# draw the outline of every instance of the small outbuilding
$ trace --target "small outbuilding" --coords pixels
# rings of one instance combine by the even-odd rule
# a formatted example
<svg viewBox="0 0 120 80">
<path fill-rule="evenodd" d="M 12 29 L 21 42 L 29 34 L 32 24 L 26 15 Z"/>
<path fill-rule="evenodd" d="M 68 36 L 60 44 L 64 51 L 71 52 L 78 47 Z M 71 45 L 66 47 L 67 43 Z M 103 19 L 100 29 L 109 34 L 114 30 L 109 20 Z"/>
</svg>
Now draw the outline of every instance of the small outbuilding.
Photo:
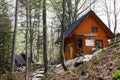
<svg viewBox="0 0 120 80">
<path fill-rule="evenodd" d="M 17 66 L 22 66 L 26 64 L 25 60 L 24 59 L 21 55 L 15 55 L 15 61 Z"/>
<path fill-rule="evenodd" d="M 105 47 L 109 45 L 108 39 L 110 39 L 114 37 L 114 34 L 112 32 L 102 21 L 91 9 L 89 12 L 84 15 L 71 25 L 68 30 L 64 33 L 65 39 L 64 38 L 65 42 L 65 46 L 64 51 L 65 59 L 69 59 L 82 55 L 90 54 L 92 51 L 97 50 L 101 48 Z"/>
</svg>

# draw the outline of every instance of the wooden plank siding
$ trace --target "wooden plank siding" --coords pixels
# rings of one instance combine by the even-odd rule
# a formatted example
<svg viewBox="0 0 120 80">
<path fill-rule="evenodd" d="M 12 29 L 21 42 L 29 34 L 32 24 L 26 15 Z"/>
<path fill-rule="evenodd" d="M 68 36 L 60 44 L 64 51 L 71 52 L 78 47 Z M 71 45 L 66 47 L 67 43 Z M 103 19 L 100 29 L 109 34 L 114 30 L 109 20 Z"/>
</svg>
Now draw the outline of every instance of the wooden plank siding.
<svg viewBox="0 0 120 80">
<path fill-rule="evenodd" d="M 77 25 L 77 26 L 65 39 L 65 57 L 66 59 L 70 59 L 75 57 L 78 56 L 78 42 L 82 42 L 82 55 L 88 54 L 93 50 L 91 49 L 96 48 L 96 43 L 97 45 L 96 41 L 99 40 L 100 40 L 104 43 L 102 43 L 102 47 L 105 47 L 109 45 L 108 39 L 112 38 L 114 37 L 113 33 L 108 30 L 108 28 L 106 28 L 105 24 L 101 22 L 101 20 L 96 15 L 93 11 L 89 11 L 91 12 L 88 12 L 86 17 L 82 20 L 84 21 L 81 21 L 79 25 Z M 86 40 L 90 40 L 94 41 L 94 46 L 86 46 Z M 96 32 L 92 32 L 92 27 L 96 27 L 98 31 Z M 72 58 L 71 55 L 71 51 L 72 53 Z M 70 50 L 69 48 L 70 46 Z"/>
</svg>

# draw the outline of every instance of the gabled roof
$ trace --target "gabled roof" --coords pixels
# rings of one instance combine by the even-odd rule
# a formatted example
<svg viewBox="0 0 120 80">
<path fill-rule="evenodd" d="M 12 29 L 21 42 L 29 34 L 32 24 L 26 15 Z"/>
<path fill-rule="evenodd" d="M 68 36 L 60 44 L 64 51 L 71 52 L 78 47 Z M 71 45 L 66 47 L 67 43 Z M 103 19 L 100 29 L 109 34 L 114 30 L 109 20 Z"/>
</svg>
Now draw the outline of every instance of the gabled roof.
<svg viewBox="0 0 120 80">
<path fill-rule="evenodd" d="M 76 21 L 69 27 L 65 33 L 64 34 L 66 39 L 69 35 L 71 35 L 74 30 L 78 27 L 87 16 L 91 13 L 103 24 L 106 29 L 110 32 L 113 37 L 114 37 L 114 34 L 112 32 L 102 21 L 91 9 L 89 12 L 84 15 Z"/>
<path fill-rule="evenodd" d="M 24 59 L 21 55 L 15 55 L 15 59 L 17 63 L 21 65 L 25 65 L 26 63 Z"/>
</svg>

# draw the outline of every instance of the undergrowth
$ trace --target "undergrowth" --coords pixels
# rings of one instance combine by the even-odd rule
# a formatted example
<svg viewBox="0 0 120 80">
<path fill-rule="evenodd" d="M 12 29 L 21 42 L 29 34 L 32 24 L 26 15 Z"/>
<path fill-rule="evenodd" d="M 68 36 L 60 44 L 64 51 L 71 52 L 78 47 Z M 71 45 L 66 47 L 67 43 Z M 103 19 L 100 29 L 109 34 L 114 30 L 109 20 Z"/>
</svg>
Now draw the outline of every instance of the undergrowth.
<svg viewBox="0 0 120 80">
<path fill-rule="evenodd" d="M 120 70 L 115 70 L 114 73 L 113 77 L 112 75 L 112 80 L 120 80 Z"/>
</svg>

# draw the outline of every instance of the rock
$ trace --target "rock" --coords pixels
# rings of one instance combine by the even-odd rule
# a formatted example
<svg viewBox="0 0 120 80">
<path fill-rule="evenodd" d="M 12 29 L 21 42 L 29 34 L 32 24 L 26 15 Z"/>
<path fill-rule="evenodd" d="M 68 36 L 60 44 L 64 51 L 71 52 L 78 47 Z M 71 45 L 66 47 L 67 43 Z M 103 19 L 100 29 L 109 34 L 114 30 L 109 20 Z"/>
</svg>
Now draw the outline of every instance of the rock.
<svg viewBox="0 0 120 80">
<path fill-rule="evenodd" d="M 82 70 L 81 75 L 85 75 L 86 73 L 87 72 L 83 71 Z"/>
<path fill-rule="evenodd" d="M 44 74 L 44 71 L 38 71 L 39 74 Z"/>
<path fill-rule="evenodd" d="M 83 62 L 75 62 L 74 65 L 74 67 L 80 66 L 78 65 L 85 63 Z"/>
<path fill-rule="evenodd" d="M 120 67 L 117 67 L 117 70 L 120 70 Z"/>
<path fill-rule="evenodd" d="M 111 68 L 109 68 L 110 73 L 113 69 Z"/>
<path fill-rule="evenodd" d="M 105 80 L 101 77 L 98 77 L 98 80 Z"/>
<path fill-rule="evenodd" d="M 95 65 L 97 65 L 99 63 L 96 61 L 92 63 Z"/>
<path fill-rule="evenodd" d="M 39 78 L 44 77 L 44 74 L 36 74 L 35 77 Z"/>
<path fill-rule="evenodd" d="M 93 56 L 94 55 L 85 55 L 82 61 L 89 61 Z"/>
</svg>

